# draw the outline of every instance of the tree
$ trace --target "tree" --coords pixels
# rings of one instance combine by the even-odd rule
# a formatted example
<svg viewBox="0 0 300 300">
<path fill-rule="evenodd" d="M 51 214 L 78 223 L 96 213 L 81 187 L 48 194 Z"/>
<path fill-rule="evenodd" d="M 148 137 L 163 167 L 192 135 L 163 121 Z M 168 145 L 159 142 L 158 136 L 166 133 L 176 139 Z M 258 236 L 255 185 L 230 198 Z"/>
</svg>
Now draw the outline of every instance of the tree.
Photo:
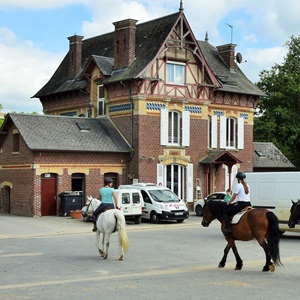
<svg viewBox="0 0 300 300">
<path fill-rule="evenodd" d="M 254 122 L 254 141 L 264 141 L 273 142 L 287 157 L 296 167 L 300 169 L 300 159 L 299 155 L 300 151 L 300 37 L 292 36 L 290 40 L 284 43 L 288 50 L 287 54 L 282 65 L 275 64 L 269 71 L 264 70 L 259 74 L 260 80 L 257 84 L 260 89 L 266 94 L 260 101 Z"/>
</svg>

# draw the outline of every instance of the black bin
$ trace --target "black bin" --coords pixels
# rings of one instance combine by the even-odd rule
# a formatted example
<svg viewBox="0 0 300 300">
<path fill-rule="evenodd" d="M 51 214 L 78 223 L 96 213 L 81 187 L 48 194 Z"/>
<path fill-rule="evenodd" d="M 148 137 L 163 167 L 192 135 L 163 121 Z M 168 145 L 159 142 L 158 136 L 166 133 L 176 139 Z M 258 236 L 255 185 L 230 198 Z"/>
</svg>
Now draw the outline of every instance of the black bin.
<svg viewBox="0 0 300 300">
<path fill-rule="evenodd" d="M 71 210 L 81 210 L 82 206 L 82 195 L 74 194 L 73 194 L 69 192 L 62 192 L 64 193 L 60 193 L 59 196 L 61 200 L 60 211 L 62 216 L 69 216 Z"/>
</svg>

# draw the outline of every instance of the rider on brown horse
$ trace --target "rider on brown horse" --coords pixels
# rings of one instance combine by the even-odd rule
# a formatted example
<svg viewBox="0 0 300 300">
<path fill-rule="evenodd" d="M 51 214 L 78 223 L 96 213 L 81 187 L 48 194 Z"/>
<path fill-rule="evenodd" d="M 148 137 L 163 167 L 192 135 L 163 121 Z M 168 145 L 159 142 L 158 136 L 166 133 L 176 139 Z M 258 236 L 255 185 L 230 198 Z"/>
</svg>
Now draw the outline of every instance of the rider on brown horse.
<svg viewBox="0 0 300 300">
<path fill-rule="evenodd" d="M 247 175 L 243 172 L 238 172 L 236 176 L 238 183 L 233 189 L 233 194 L 231 198 L 227 203 L 227 205 L 224 210 L 223 217 L 226 223 L 226 227 L 225 232 L 227 233 L 231 233 L 232 231 L 230 220 L 230 216 L 231 216 L 239 212 L 243 209 L 248 206 L 251 206 L 250 197 L 250 189 L 248 185 L 245 180 L 246 176 Z M 233 204 L 230 203 L 237 199 L 237 202 Z"/>
</svg>

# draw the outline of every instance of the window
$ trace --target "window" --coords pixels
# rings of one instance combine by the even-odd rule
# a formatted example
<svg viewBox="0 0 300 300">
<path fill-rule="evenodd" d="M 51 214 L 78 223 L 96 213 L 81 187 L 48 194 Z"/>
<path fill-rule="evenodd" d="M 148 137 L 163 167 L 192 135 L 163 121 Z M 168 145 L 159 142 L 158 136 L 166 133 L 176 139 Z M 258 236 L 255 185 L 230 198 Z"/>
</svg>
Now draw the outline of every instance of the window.
<svg viewBox="0 0 300 300">
<path fill-rule="evenodd" d="M 189 146 L 190 140 L 190 112 L 186 111 L 181 113 L 176 111 L 169 111 L 165 109 L 161 109 L 161 145 L 176 145 Z"/>
<path fill-rule="evenodd" d="M 128 193 L 123 193 L 122 196 L 122 204 L 129 204 L 130 202 L 130 194 Z"/>
<path fill-rule="evenodd" d="M 98 88 L 98 109 L 97 107 L 98 112 L 98 116 L 102 116 L 106 115 L 106 109 L 105 98 L 104 87 L 103 85 L 99 85 Z"/>
<path fill-rule="evenodd" d="M 220 116 L 220 148 L 224 149 L 227 148 L 244 149 L 244 118 L 235 118 L 231 117 L 227 118 L 224 116 Z M 217 122 L 216 117 L 214 121 L 212 118 L 212 124 L 216 124 L 213 126 L 217 126 Z M 216 143 L 215 146 L 217 147 Z"/>
<path fill-rule="evenodd" d="M 185 65 L 184 63 L 172 62 L 168 62 L 166 65 L 166 81 L 167 83 L 184 84 L 185 82 Z"/>
<path fill-rule="evenodd" d="M 19 152 L 19 133 L 14 133 L 13 136 L 13 152 Z"/>
</svg>

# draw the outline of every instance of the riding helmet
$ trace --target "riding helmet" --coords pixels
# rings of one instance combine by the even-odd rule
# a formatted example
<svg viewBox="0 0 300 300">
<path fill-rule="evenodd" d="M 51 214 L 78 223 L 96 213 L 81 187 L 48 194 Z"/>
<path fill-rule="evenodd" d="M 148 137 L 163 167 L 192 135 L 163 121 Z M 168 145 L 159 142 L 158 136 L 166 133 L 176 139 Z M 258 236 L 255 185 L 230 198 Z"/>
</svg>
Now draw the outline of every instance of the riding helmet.
<svg viewBox="0 0 300 300">
<path fill-rule="evenodd" d="M 104 180 L 104 184 L 105 186 L 114 181 L 113 180 L 113 179 L 109 177 L 106 177 Z"/>
<path fill-rule="evenodd" d="M 246 178 L 246 174 L 243 172 L 239 172 L 236 174 L 236 178 L 241 179 L 245 179 Z"/>
</svg>

